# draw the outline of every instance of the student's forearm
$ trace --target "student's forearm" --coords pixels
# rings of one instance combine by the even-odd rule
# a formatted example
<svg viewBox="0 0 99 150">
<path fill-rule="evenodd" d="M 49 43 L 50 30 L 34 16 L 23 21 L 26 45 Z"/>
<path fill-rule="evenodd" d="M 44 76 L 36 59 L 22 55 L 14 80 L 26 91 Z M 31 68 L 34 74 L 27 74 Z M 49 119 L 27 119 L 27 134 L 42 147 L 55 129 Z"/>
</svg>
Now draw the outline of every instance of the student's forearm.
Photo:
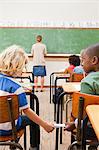
<svg viewBox="0 0 99 150">
<path fill-rule="evenodd" d="M 37 124 L 43 127 L 44 129 L 45 125 L 45 121 L 39 117 L 36 113 L 29 108 L 26 109 L 22 111 L 28 116 L 28 118 Z"/>
</svg>

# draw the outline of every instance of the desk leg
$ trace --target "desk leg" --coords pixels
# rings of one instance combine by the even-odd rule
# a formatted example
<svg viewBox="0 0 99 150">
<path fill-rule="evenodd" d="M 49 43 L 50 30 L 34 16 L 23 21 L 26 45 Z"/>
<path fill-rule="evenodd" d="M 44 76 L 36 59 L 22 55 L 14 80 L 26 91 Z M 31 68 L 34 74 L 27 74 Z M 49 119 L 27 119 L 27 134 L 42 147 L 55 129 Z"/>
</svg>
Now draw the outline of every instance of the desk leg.
<svg viewBox="0 0 99 150">
<path fill-rule="evenodd" d="M 63 109 L 62 108 L 63 107 L 63 97 L 66 94 L 65 92 L 62 92 L 59 96 L 58 98 L 58 105 L 57 105 L 57 118 L 56 118 L 56 123 L 63 123 Z M 55 150 L 58 150 L 59 129 L 58 128 L 56 129 L 56 143 L 55 143 Z M 60 144 L 62 144 L 62 128 L 60 129 Z M 60 107 L 61 107 L 61 112 L 60 112 Z M 62 117 L 60 118 L 60 117 Z M 61 113 L 61 114 L 60 114 Z"/>
<path fill-rule="evenodd" d="M 26 141 L 27 143 L 26 138 L 26 128 L 25 126 L 24 138 L 24 150 L 27 150 L 27 144 Z"/>
<path fill-rule="evenodd" d="M 34 123 L 32 123 L 34 124 L 30 126 L 30 150 L 39 150 L 40 140 L 40 129 L 39 125 L 38 125 Z M 32 92 L 30 95 L 30 106 L 33 111 L 34 111 L 34 95 Z M 36 105 L 36 107 L 37 107 L 37 106 Z"/>
<path fill-rule="evenodd" d="M 56 76 L 55 83 L 55 88 L 54 97 L 55 101 L 54 99 L 55 102 L 54 107 L 54 121 L 56 121 L 56 98 L 57 86 L 57 78 Z"/>
<path fill-rule="evenodd" d="M 51 97 L 52 99 L 51 95 L 52 93 L 51 92 L 52 88 L 51 90 L 52 86 L 51 79 L 51 74 L 50 77 L 50 104 L 51 102 Z"/>
<path fill-rule="evenodd" d="M 63 122 L 63 95 L 61 98 L 61 118 L 60 119 L 62 125 Z M 60 144 L 62 144 L 62 126 L 60 129 Z"/>
</svg>

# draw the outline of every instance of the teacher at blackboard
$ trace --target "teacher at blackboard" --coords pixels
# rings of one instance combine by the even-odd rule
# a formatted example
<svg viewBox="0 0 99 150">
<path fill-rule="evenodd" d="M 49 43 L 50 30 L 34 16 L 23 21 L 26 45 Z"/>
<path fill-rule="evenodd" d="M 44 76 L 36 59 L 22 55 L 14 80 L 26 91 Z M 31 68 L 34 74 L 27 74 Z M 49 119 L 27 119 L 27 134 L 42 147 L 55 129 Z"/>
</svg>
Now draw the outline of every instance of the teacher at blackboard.
<svg viewBox="0 0 99 150">
<path fill-rule="evenodd" d="M 40 92 L 41 92 L 45 91 L 43 90 L 44 86 L 44 76 L 46 76 L 46 68 L 44 56 L 47 54 L 46 45 L 42 43 L 42 36 L 40 35 L 39 34 L 36 38 L 36 43 L 32 45 L 31 53 L 33 57 L 33 69 L 34 79 L 35 87 L 35 91 L 38 92 L 38 77 L 40 77 L 41 81 L 41 88 Z"/>
</svg>

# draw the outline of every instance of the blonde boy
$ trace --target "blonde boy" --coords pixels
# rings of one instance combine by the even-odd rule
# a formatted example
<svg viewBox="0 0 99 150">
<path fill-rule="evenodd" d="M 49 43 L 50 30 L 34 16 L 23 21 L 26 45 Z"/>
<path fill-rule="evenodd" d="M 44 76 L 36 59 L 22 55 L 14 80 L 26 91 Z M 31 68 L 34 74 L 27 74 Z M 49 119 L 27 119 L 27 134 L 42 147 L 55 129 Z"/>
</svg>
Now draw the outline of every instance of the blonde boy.
<svg viewBox="0 0 99 150">
<path fill-rule="evenodd" d="M 27 99 L 24 90 L 18 82 L 13 77 L 21 75 L 23 69 L 27 63 L 28 62 L 28 58 L 26 54 L 23 49 L 19 46 L 15 45 L 13 45 L 9 47 L 4 51 L 2 53 L 0 56 L 0 95 L 5 95 L 10 93 L 14 93 L 18 95 L 19 101 L 19 108 L 23 111 L 26 116 L 20 116 L 17 121 L 16 124 L 17 130 L 21 128 L 23 128 L 27 125 L 29 125 L 33 122 L 34 122 L 39 125 L 43 127 L 47 132 L 51 132 L 54 128 L 53 125 L 43 120 L 37 115 L 32 111 L 28 105 Z M 0 124 L 0 135 L 7 135 L 11 134 L 11 127 L 9 121 L 6 125 L 6 123 Z"/>
</svg>

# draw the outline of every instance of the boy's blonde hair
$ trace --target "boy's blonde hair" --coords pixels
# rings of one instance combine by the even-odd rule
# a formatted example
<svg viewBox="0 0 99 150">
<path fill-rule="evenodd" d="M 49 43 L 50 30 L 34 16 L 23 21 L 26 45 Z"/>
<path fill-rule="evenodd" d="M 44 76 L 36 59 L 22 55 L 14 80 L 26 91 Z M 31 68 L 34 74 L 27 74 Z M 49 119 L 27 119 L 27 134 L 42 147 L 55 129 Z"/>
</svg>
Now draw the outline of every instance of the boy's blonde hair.
<svg viewBox="0 0 99 150">
<path fill-rule="evenodd" d="M 13 75 L 18 73 L 16 72 L 22 71 L 25 66 L 26 63 L 27 65 L 28 61 L 28 57 L 24 51 L 23 48 L 17 45 L 13 45 L 9 47 L 3 51 L 0 55 L 0 71 L 8 74 L 12 76 L 15 76 Z"/>
</svg>

